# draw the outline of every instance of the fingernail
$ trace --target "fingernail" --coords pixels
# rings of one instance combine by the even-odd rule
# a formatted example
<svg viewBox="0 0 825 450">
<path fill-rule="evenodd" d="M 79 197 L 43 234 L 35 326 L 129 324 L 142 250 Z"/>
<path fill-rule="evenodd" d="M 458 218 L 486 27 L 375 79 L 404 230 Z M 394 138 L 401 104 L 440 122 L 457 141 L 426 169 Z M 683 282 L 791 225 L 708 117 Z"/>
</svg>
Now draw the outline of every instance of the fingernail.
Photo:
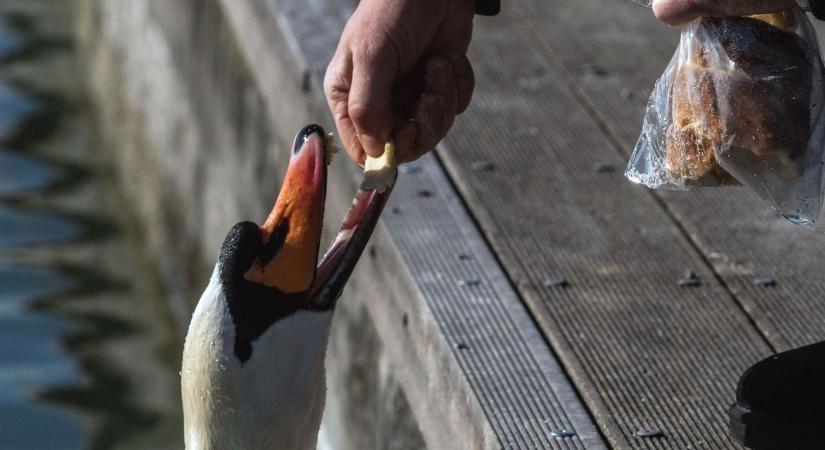
<svg viewBox="0 0 825 450">
<path fill-rule="evenodd" d="M 376 139 L 371 136 L 367 135 L 361 135 L 360 140 L 361 144 L 365 151 L 369 156 L 376 157 L 380 156 L 383 154 L 385 142 L 380 139 Z"/>
</svg>

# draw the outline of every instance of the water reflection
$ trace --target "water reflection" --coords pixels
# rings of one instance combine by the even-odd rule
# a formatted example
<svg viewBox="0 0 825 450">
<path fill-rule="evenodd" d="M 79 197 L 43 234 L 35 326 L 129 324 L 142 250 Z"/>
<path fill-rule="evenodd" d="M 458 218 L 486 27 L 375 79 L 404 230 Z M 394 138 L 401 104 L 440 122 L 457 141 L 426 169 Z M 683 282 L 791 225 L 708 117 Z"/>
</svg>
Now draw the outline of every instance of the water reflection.
<svg viewBox="0 0 825 450">
<path fill-rule="evenodd" d="M 53 214 L 38 212 L 29 212 L 0 207 L 0 249 L 32 245 L 64 242 L 78 236 L 78 226 L 71 221 Z"/>
<path fill-rule="evenodd" d="M 26 96 L 10 85 L 7 80 L 0 78 L 0 113 L 0 136 L 8 136 L 28 114 L 34 111 L 36 107 L 33 99 Z"/>
<path fill-rule="evenodd" d="M 62 0 L 0 1 L 0 449 L 157 449 L 182 447 L 178 376 L 179 335 L 140 252 L 140 245 L 120 230 L 123 218 L 116 215 L 119 200 L 96 162 L 101 159 L 90 146 L 89 119 L 80 108 L 71 107 L 79 90 L 64 93 L 66 77 L 51 70 L 62 61 L 68 66 L 72 60 L 67 39 L 70 18 L 58 17 L 65 8 L 44 7 Z M 63 37 L 52 32 L 63 25 Z"/>
<path fill-rule="evenodd" d="M 69 283 L 53 271 L 34 267 L 24 267 L 0 266 L 0 284 L 3 288 L 0 294 L 0 353 L 2 360 L 0 367 L 0 426 L 3 430 L 0 447 L 11 449 L 81 448 L 84 440 L 80 421 L 54 408 L 31 401 L 42 387 L 78 383 L 80 379 L 71 360 L 65 357 L 58 344 L 62 335 L 68 331 L 68 324 L 58 319 L 28 312 L 29 301 L 55 294 L 69 287 Z M 48 424 L 48 433 L 33 432 L 32 424 Z"/>
<path fill-rule="evenodd" d="M 44 164 L 39 163 L 27 158 L 8 152 L 0 152 L 0 197 L 9 197 L 16 194 L 24 194 L 36 190 L 42 189 L 57 181 L 60 177 L 58 168 Z"/>
<path fill-rule="evenodd" d="M 23 48 L 23 41 L 22 36 L 15 31 L 8 18 L 2 17 L 0 20 L 0 59 L 4 59 L 9 57 Z"/>
</svg>

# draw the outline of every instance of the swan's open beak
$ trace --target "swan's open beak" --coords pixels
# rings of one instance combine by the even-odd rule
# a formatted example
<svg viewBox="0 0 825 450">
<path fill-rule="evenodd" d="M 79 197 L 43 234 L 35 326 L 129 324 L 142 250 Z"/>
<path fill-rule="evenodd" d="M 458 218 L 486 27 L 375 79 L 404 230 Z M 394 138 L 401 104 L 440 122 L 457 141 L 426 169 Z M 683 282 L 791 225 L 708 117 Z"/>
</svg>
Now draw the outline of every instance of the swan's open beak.
<svg viewBox="0 0 825 450">
<path fill-rule="evenodd" d="M 295 138 L 292 154 L 281 190 L 273 209 L 262 227 L 263 252 L 244 275 L 247 280 L 273 287 L 290 294 L 304 292 L 308 290 L 314 278 L 321 236 L 326 190 L 327 169 L 329 158 L 324 130 L 320 126 L 310 125 L 301 130 Z"/>
<path fill-rule="evenodd" d="M 310 308 L 318 310 L 324 310 L 333 307 L 341 294 L 376 225 L 382 211 L 388 200 L 394 186 L 396 173 L 393 178 L 392 183 L 383 191 L 359 189 L 348 214 L 345 218 L 335 239 L 320 264 L 309 297 Z"/>
<path fill-rule="evenodd" d="M 374 190 L 359 189 L 352 206 L 330 248 L 316 269 L 322 230 L 328 164 L 331 158 L 331 148 L 323 129 L 315 124 L 302 129 L 296 137 L 291 158 L 281 191 L 271 213 L 262 227 L 263 251 L 244 275 L 247 280 L 273 287 L 290 294 L 308 292 L 306 308 L 323 311 L 334 306 L 368 241 L 392 190 L 394 183 L 381 193 Z"/>
</svg>

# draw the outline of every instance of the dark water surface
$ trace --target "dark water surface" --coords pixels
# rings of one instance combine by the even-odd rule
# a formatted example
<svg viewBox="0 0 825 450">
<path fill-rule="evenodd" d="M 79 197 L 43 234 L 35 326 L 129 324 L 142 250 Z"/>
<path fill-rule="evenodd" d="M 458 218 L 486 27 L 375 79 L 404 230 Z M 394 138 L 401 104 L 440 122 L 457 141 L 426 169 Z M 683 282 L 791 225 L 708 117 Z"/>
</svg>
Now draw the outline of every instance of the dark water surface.
<svg viewBox="0 0 825 450">
<path fill-rule="evenodd" d="M 83 70 L 72 51 L 70 2 L 64 0 L 0 0 L 0 450 L 59 449 L 182 449 L 182 425 L 179 401 L 179 366 L 180 338 L 163 298 L 137 232 L 107 168 L 108 156 L 98 140 L 82 91 Z"/>
</svg>

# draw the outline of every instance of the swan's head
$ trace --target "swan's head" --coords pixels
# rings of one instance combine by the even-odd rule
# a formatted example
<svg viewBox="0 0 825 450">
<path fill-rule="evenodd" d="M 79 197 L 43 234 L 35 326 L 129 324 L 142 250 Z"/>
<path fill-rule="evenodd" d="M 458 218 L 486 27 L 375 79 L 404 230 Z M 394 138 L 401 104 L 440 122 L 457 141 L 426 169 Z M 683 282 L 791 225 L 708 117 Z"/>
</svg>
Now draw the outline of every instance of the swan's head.
<svg viewBox="0 0 825 450">
<path fill-rule="evenodd" d="M 290 439 L 310 439 L 313 443 L 320 420 L 324 395 L 324 357 L 332 310 L 371 234 L 390 193 L 360 190 L 337 236 L 321 263 L 317 263 L 323 223 L 327 170 L 331 153 L 324 130 L 315 124 L 298 132 L 281 191 L 272 210 L 262 226 L 247 221 L 235 225 L 225 238 L 214 274 L 193 315 L 184 349 L 182 381 L 187 448 L 258 448 L 256 442 L 276 448 L 289 448 Z"/>
</svg>

